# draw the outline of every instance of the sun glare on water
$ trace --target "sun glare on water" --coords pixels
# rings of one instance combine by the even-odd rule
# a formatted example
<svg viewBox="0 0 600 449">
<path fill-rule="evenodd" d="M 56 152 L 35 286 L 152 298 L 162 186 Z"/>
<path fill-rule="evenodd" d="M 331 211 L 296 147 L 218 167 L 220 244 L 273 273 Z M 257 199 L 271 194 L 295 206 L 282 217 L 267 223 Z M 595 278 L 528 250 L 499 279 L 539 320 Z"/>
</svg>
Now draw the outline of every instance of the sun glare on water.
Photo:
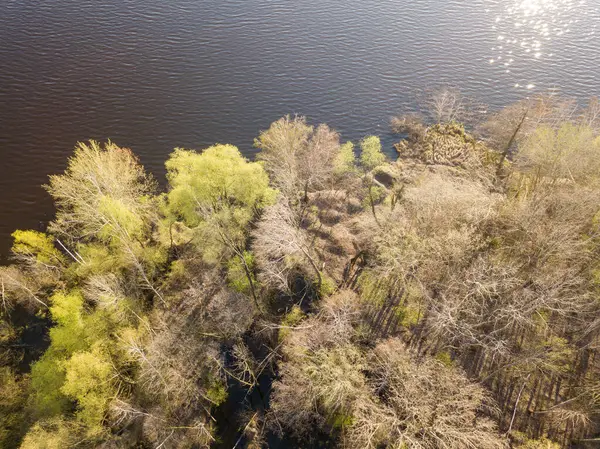
<svg viewBox="0 0 600 449">
<path fill-rule="evenodd" d="M 507 83 L 515 88 L 530 90 L 535 88 L 534 80 L 528 78 L 527 68 L 551 59 L 554 55 L 553 49 L 560 48 L 569 38 L 569 33 L 578 26 L 580 17 L 588 6 L 587 2 L 593 0 L 521 0 L 503 1 L 499 0 L 495 10 L 485 9 L 490 14 L 491 28 L 495 35 L 495 45 L 491 46 L 492 53 L 489 58 L 489 64 L 498 66 L 504 73 L 505 80 L 508 76 Z M 595 28 L 584 31 L 591 37 L 595 34 Z"/>
</svg>

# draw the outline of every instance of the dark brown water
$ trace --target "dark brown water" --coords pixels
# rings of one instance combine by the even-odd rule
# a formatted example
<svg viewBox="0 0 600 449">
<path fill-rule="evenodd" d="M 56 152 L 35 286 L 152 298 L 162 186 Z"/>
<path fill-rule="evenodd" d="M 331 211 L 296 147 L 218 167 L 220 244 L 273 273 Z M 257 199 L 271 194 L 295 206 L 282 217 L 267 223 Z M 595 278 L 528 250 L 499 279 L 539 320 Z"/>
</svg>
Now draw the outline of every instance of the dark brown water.
<svg viewBox="0 0 600 449">
<path fill-rule="evenodd" d="M 219 141 L 236 144 L 247 156 L 253 156 L 252 141 L 258 131 L 285 113 L 301 113 L 316 122 L 325 121 L 353 140 L 371 132 L 382 136 L 388 149 L 393 139 L 388 130 L 389 116 L 413 106 L 416 94 L 423 89 L 448 83 L 497 107 L 536 91 L 558 86 L 565 94 L 581 99 L 600 93 L 600 39 L 596 29 L 600 19 L 598 0 L 449 0 L 159 0 L 0 0 L 0 257 L 8 254 L 10 232 L 16 228 L 41 228 L 52 215 L 52 205 L 41 187 L 49 174 L 62 171 L 76 141 L 108 138 L 135 151 L 149 170 L 163 177 L 163 162 L 175 146 L 200 148 Z"/>
</svg>

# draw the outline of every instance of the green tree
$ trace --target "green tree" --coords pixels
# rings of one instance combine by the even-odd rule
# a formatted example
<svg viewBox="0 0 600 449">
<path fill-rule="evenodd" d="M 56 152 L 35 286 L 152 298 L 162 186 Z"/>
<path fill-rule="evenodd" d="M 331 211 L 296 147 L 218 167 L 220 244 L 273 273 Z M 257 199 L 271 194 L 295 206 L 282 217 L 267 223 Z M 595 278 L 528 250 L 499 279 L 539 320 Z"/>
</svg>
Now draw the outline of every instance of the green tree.
<svg viewBox="0 0 600 449">
<path fill-rule="evenodd" d="M 51 269 L 58 269 L 66 266 L 66 261 L 63 255 L 54 245 L 53 238 L 41 232 L 30 230 L 16 230 L 12 235 L 14 242 L 12 248 L 13 254 L 20 260 L 30 265 L 34 266 L 38 264 Z"/>
<path fill-rule="evenodd" d="M 83 313 L 83 298 L 80 292 L 74 291 L 69 293 L 58 292 L 52 296 L 50 311 L 52 320 L 57 324 L 50 329 L 50 346 L 41 359 L 34 363 L 31 370 L 31 384 L 32 392 L 30 396 L 34 410 L 34 417 L 52 417 L 62 414 L 68 408 L 68 400 L 60 390 L 65 380 L 65 370 L 63 364 L 74 352 L 84 350 L 89 347 L 89 340 L 86 334 L 86 325 Z"/>
<path fill-rule="evenodd" d="M 363 167 L 368 171 L 369 171 L 384 163 L 386 159 L 385 155 L 382 151 L 380 139 L 376 136 L 366 136 L 360 143 L 361 150 L 360 161 Z"/>
<path fill-rule="evenodd" d="M 245 234 L 247 225 L 263 207 L 273 202 L 276 192 L 269 187 L 269 179 L 261 164 L 249 161 L 242 157 L 238 149 L 231 145 L 214 145 L 201 153 L 177 148 L 166 163 L 170 188 L 167 196 L 166 208 L 168 234 L 173 235 L 173 223 L 180 222 L 187 229 L 192 231 L 192 236 L 201 248 L 206 259 L 215 261 L 219 259 L 224 248 L 237 248 L 245 244 Z"/>
<path fill-rule="evenodd" d="M 113 367 L 100 345 L 96 344 L 91 351 L 74 353 L 63 365 L 65 372 L 65 381 L 61 388 L 61 392 L 77 402 L 77 417 L 87 428 L 89 434 L 96 434 L 102 432 L 102 421 L 105 415 L 110 399 L 115 396 L 116 391 L 112 381 L 115 377 L 113 371 Z"/>
<path fill-rule="evenodd" d="M 37 422 L 31 429 L 25 437 L 21 445 L 21 449 L 61 449 L 83 444 L 86 440 L 83 436 L 82 426 L 75 421 L 58 418 Z"/>
<path fill-rule="evenodd" d="M 231 145 L 216 145 L 205 150 L 200 154 L 190 150 L 176 149 L 166 163 L 170 188 L 168 195 L 170 213 L 181 217 L 186 225 L 191 227 L 198 226 L 206 217 L 207 213 L 212 214 L 234 207 L 241 214 L 248 213 L 261 208 L 272 200 L 274 192 L 268 185 L 268 177 L 259 163 L 252 163 L 242 157 L 238 149 Z"/>
<path fill-rule="evenodd" d="M 336 175 L 341 176 L 348 174 L 354 173 L 356 170 L 356 157 L 354 153 L 354 144 L 351 142 L 347 142 L 340 146 L 339 152 L 335 159 L 334 164 L 334 170 Z"/>
</svg>

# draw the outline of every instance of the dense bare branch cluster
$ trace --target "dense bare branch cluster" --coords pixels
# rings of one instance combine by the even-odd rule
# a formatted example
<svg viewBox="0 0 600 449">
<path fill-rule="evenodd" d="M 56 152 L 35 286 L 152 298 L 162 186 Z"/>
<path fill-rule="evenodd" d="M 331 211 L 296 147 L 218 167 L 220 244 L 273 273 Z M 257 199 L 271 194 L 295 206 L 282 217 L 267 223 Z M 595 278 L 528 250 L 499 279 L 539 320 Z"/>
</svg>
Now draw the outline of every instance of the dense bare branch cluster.
<svg viewBox="0 0 600 449">
<path fill-rule="evenodd" d="M 288 431 L 304 438 L 311 436 L 316 428 L 325 433 L 335 430 L 340 433 L 342 447 L 361 448 L 396 447 L 427 448 L 505 448 L 504 440 L 496 436 L 494 424 L 479 415 L 485 410 L 488 414 L 493 411 L 492 402 L 481 387 L 468 381 L 463 374 L 432 359 L 415 360 L 401 341 L 394 339 L 380 342 L 373 352 L 359 345 L 354 327 L 360 320 L 358 298 L 349 292 L 340 292 L 327 301 L 320 316 L 305 321 L 286 341 L 283 349 L 286 360 L 280 372 L 281 380 L 276 383 L 273 399 L 274 419 Z"/>
<path fill-rule="evenodd" d="M 265 166 L 271 177 L 273 183 L 287 198 L 294 199 L 299 192 L 303 192 L 305 198 L 309 190 L 325 188 L 331 182 L 335 167 L 335 162 L 340 150 L 339 134 L 332 130 L 326 125 L 319 125 L 316 129 L 308 125 L 304 117 L 292 117 L 287 116 L 273 123 L 267 131 L 263 131 L 255 141 L 255 146 L 262 149 L 257 158 L 265 162 Z"/>
</svg>

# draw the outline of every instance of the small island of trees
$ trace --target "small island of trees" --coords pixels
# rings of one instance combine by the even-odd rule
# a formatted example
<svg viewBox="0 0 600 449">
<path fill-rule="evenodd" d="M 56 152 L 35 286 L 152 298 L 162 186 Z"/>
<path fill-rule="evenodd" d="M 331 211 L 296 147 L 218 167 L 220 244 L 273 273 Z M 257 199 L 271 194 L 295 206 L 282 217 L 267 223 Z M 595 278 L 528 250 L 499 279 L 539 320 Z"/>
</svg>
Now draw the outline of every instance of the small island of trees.
<svg viewBox="0 0 600 449">
<path fill-rule="evenodd" d="M 390 124 L 398 135 L 397 160 L 388 160 L 377 136 L 368 136 L 353 144 L 325 125 L 312 126 L 304 117 L 282 117 L 256 138 L 257 160 L 249 161 L 232 145 L 215 145 L 201 151 L 176 148 L 166 162 L 168 186 L 163 191 L 131 151 L 112 142 L 79 142 L 63 174 L 51 175 L 45 188 L 54 201 L 57 213 L 45 232 L 15 230 L 11 265 L 0 267 L 0 448 L 173 448 L 518 449 L 586 448 L 600 441 L 600 104 L 594 99 L 584 108 L 555 95 L 529 98 L 479 120 L 476 106 L 449 88 L 434 92 L 422 113 L 395 117 Z"/>
</svg>

